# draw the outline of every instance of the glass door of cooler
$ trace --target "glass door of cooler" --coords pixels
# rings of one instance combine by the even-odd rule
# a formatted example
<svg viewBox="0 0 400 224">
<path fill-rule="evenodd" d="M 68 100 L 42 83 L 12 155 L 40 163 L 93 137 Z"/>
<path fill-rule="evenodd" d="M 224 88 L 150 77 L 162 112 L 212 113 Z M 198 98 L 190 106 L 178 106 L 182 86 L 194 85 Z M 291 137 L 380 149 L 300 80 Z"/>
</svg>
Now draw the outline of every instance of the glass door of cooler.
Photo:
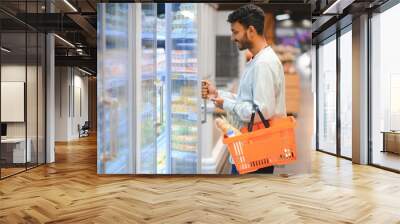
<svg viewBox="0 0 400 224">
<path fill-rule="evenodd" d="M 199 146 L 200 94 L 197 58 L 197 11 L 196 4 L 190 3 L 172 3 L 166 5 L 167 41 L 167 72 L 169 76 L 170 121 L 171 128 L 170 139 L 170 149 L 171 173 L 176 174 L 194 174 L 198 172 L 199 160 Z"/>
<path fill-rule="evenodd" d="M 97 134 L 98 148 L 98 162 L 97 169 L 99 174 L 125 174 L 133 172 L 134 163 L 132 150 L 133 146 L 130 141 L 132 132 L 131 105 L 132 100 L 131 93 L 134 89 L 131 80 L 132 71 L 131 62 L 133 60 L 132 53 L 129 42 L 130 34 L 127 30 L 131 30 L 134 25 L 131 21 L 131 15 L 132 5 L 128 4 L 118 3 L 110 4 L 103 3 L 98 5 L 98 56 L 98 74 L 97 78 L 98 106 L 98 130 Z"/>
<path fill-rule="evenodd" d="M 170 147 L 169 138 L 169 120 L 167 115 L 169 110 L 167 93 L 168 94 L 167 82 L 166 51 L 166 29 L 165 8 L 165 4 L 157 4 L 157 15 L 156 19 L 157 27 L 156 26 L 157 34 L 157 38 L 156 59 L 157 63 L 156 67 L 157 75 L 155 87 L 156 87 L 156 127 L 157 149 L 157 174 L 170 174 L 170 160 L 169 145 Z"/>
<path fill-rule="evenodd" d="M 141 16 L 141 34 L 140 71 L 142 72 L 135 71 L 140 91 L 140 94 L 137 95 L 138 99 L 137 110 L 140 117 L 139 122 L 140 139 L 139 147 L 141 148 L 136 152 L 137 161 L 137 169 L 136 173 L 141 174 L 148 174 L 157 173 L 157 138 L 156 134 L 157 106 L 157 90 L 158 92 L 156 76 L 156 45 L 157 41 L 156 34 L 156 12 L 157 8 L 155 3 L 144 3 L 139 7 L 137 9 Z"/>
</svg>

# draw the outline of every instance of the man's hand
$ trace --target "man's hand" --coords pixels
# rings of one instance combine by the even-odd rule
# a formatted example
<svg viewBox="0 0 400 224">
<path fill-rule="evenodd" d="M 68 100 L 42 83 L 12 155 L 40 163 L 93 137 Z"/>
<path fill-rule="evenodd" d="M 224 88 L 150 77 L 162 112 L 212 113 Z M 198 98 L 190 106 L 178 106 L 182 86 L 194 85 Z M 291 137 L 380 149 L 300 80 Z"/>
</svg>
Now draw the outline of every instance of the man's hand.
<svg viewBox="0 0 400 224">
<path fill-rule="evenodd" d="M 214 85 L 213 86 L 209 80 L 202 80 L 202 98 L 205 99 L 217 98 L 218 97 L 218 93 L 216 87 Z"/>
<path fill-rule="evenodd" d="M 224 100 L 222 98 L 216 97 L 218 98 L 214 98 L 210 99 L 214 102 L 214 105 L 218 107 L 223 108 L 223 106 Z"/>
</svg>

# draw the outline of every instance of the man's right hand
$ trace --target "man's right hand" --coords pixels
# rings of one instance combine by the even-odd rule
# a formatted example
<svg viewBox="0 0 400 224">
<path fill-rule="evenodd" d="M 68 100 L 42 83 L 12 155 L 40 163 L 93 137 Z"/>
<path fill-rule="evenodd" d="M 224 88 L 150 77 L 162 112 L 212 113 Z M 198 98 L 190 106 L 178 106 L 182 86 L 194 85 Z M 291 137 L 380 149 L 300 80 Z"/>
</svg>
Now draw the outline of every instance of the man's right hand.
<svg viewBox="0 0 400 224">
<path fill-rule="evenodd" d="M 202 80 L 202 98 L 205 99 L 215 98 L 219 95 L 218 94 L 216 87 L 208 80 Z"/>
</svg>

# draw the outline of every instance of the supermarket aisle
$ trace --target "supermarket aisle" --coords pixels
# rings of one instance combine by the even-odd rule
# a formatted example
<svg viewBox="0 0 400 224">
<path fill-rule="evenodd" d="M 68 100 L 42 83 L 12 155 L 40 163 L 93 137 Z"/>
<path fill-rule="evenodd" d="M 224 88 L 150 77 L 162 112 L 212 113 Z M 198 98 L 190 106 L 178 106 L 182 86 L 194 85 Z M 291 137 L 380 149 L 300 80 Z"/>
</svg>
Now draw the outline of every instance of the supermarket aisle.
<svg viewBox="0 0 400 224">
<path fill-rule="evenodd" d="M 368 166 L 354 165 L 349 161 L 313 151 L 313 165 L 311 174 L 285 177 L 267 175 L 225 176 L 218 177 L 194 176 L 178 176 L 152 177 L 124 175 L 102 176 L 96 175 L 96 139 L 94 135 L 80 140 L 56 145 L 57 160 L 55 164 L 45 165 L 10 178 L 0 181 L 0 223 L 13 223 L 29 221 L 33 223 L 46 222 L 68 222 L 75 223 L 88 221 L 102 223 L 114 223 L 120 221 L 146 223 L 186 223 L 193 222 L 216 223 L 242 223 L 257 222 L 302 223 L 319 222 L 328 223 L 347 222 L 394 223 L 400 221 L 400 201 L 392 199 L 400 197 L 400 180 L 397 174 Z"/>
</svg>

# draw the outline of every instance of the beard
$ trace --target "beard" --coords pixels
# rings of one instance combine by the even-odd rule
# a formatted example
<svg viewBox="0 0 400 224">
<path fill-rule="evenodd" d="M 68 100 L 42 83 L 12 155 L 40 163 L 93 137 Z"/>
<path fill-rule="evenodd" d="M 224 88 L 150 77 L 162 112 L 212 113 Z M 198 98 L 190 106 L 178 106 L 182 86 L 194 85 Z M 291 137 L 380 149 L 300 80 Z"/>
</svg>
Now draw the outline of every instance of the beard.
<svg viewBox="0 0 400 224">
<path fill-rule="evenodd" d="M 246 33 L 243 37 L 243 39 L 239 41 L 237 41 L 237 45 L 240 51 L 247 50 L 245 49 L 250 49 L 252 45 L 250 41 L 248 40 L 247 35 Z"/>
</svg>

